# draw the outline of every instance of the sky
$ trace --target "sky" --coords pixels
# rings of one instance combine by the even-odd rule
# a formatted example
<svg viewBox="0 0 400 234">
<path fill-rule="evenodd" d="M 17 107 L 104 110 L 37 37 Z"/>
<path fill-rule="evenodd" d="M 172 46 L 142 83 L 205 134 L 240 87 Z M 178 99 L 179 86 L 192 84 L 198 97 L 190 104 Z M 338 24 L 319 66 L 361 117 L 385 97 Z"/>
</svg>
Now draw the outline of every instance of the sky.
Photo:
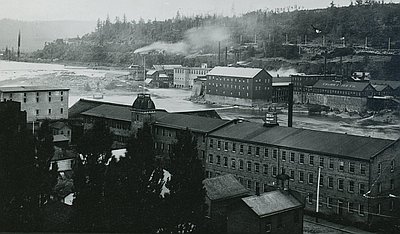
<svg viewBox="0 0 400 234">
<path fill-rule="evenodd" d="M 190 16 L 198 14 L 220 14 L 230 16 L 234 14 L 239 15 L 246 12 L 259 9 L 271 9 L 297 5 L 306 8 L 323 8 L 328 6 L 332 0 L 0 0 L 0 19 L 5 18 L 15 19 L 27 21 L 58 20 L 84 20 L 93 21 L 99 18 L 104 19 L 109 15 L 112 20 L 117 16 L 121 17 L 125 14 L 129 20 L 137 20 L 141 18 L 155 20 L 153 19 L 162 20 L 174 17 L 178 11 L 183 15 Z M 346 6 L 350 4 L 351 0 L 333 0 L 336 5 L 342 6 Z M 392 0 L 396 3 L 400 0 Z M 385 0 L 386 3 L 391 0 Z"/>
</svg>

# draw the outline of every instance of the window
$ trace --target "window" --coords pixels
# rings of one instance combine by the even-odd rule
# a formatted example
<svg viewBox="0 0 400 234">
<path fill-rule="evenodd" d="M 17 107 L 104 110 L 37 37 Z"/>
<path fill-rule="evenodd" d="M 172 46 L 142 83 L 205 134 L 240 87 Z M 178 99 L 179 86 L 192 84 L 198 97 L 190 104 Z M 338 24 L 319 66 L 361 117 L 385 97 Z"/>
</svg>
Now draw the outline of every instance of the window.
<svg viewBox="0 0 400 234">
<path fill-rule="evenodd" d="M 60 94 L 63 95 L 63 91 L 61 91 Z"/>
<path fill-rule="evenodd" d="M 36 92 L 36 96 L 39 96 L 39 92 Z"/>
<path fill-rule="evenodd" d="M 354 192 L 354 186 L 355 182 L 351 180 L 349 182 L 349 186 L 348 191 L 352 193 Z"/>
<path fill-rule="evenodd" d="M 52 111 L 51 109 L 48 109 L 48 114 L 50 115 Z"/>
<path fill-rule="evenodd" d="M 359 215 L 363 216 L 365 214 L 364 211 L 364 205 L 363 204 L 359 204 Z"/>
<path fill-rule="evenodd" d="M 232 152 L 235 152 L 236 150 L 236 143 L 232 143 Z"/>
<path fill-rule="evenodd" d="M 269 152 L 268 148 L 265 148 L 264 152 L 265 150 L 264 155 L 264 157 L 268 158 L 269 156 Z"/>
<path fill-rule="evenodd" d="M 320 167 L 324 167 L 324 157 L 320 157 L 319 160 L 319 165 Z"/>
<path fill-rule="evenodd" d="M 304 154 L 300 154 L 300 158 L 299 162 L 300 164 L 304 164 Z"/>
<path fill-rule="evenodd" d="M 39 100 L 39 97 L 36 97 L 36 101 L 38 104 Z"/>
<path fill-rule="evenodd" d="M 359 185 L 359 194 L 363 195 L 364 193 L 365 195 L 365 185 L 361 183 Z"/>
<path fill-rule="evenodd" d="M 314 164 L 314 156 L 313 155 L 309 155 L 309 163 L 312 167 Z"/>
<path fill-rule="evenodd" d="M 303 182 L 304 180 L 304 173 L 305 172 L 301 171 L 299 173 L 299 182 Z"/>
<path fill-rule="evenodd" d="M 256 156 L 259 156 L 260 154 L 260 147 L 256 147 L 256 153 L 255 151 Z"/>
<path fill-rule="evenodd" d="M 273 158 L 276 159 L 277 157 L 277 150 L 275 148 L 273 151 Z"/>
<path fill-rule="evenodd" d="M 210 142 L 209 147 L 212 148 L 213 148 L 213 139 L 210 139 Z"/>
<path fill-rule="evenodd" d="M 248 146 L 248 150 L 247 154 L 250 154 L 248 155 L 252 154 L 252 146 Z"/>
<path fill-rule="evenodd" d="M 265 229 L 266 233 L 270 233 L 271 231 L 271 224 L 269 223 L 267 223 L 265 227 Z"/>
<path fill-rule="evenodd" d="M 329 161 L 329 169 L 334 169 L 334 159 L 330 158 Z"/>
<path fill-rule="evenodd" d="M 313 184 L 313 178 L 314 180 L 313 173 L 309 173 L 308 176 L 308 182 L 309 184 Z"/>
<path fill-rule="evenodd" d="M 294 180 L 294 176 L 295 176 L 294 170 L 290 170 L 290 176 L 289 174 L 290 180 Z"/>
<path fill-rule="evenodd" d="M 27 98 L 25 96 L 23 99 L 24 104 L 25 103 L 27 102 Z"/>
<path fill-rule="evenodd" d="M 277 167 L 273 166 L 272 169 L 272 176 L 274 176 L 274 178 L 277 174 Z"/>
<path fill-rule="evenodd" d="M 213 164 L 213 155 L 211 154 L 210 153 L 208 158 L 210 159 L 208 160 L 210 164 Z"/>
<path fill-rule="evenodd" d="M 354 209 L 354 203 L 350 202 L 348 202 L 348 211 L 349 213 L 353 213 Z"/>
<path fill-rule="evenodd" d="M 333 200 L 332 198 L 328 197 L 327 198 L 327 206 L 328 208 L 332 208 Z"/>
<path fill-rule="evenodd" d="M 37 108 L 36 111 L 36 115 L 39 115 L 40 112 Z"/>
<path fill-rule="evenodd" d="M 244 161 L 243 160 L 239 160 L 239 169 L 242 170 L 243 170 L 244 166 Z"/>
<path fill-rule="evenodd" d="M 263 164 L 263 172 L 264 174 L 268 174 L 268 165 L 267 164 Z"/>
<path fill-rule="evenodd" d="M 338 179 L 338 190 L 341 190 L 342 191 L 344 187 L 344 180 L 342 179 Z"/>
<path fill-rule="evenodd" d="M 220 150 L 221 146 L 221 141 L 219 139 L 217 142 L 217 149 Z"/>
<path fill-rule="evenodd" d="M 344 162 L 343 161 L 339 161 L 339 171 L 343 171 L 344 169 Z"/>
<path fill-rule="evenodd" d="M 320 186 L 321 188 L 324 184 L 324 177 L 321 173 L 320 178 Z"/>
<path fill-rule="evenodd" d="M 63 112 L 63 108 L 62 109 L 61 107 L 60 112 L 62 115 L 64 111 Z"/>
<path fill-rule="evenodd" d="M 390 171 L 393 172 L 394 172 L 395 162 L 396 161 L 392 160 L 390 166 Z"/>
<path fill-rule="evenodd" d="M 48 102 L 51 102 L 51 97 L 48 97 Z"/>
<path fill-rule="evenodd" d="M 240 154 L 243 154 L 244 148 L 242 144 L 240 146 Z"/>
<path fill-rule="evenodd" d="M 221 164 L 221 156 L 217 155 L 216 158 L 216 164 L 219 165 Z"/>
<path fill-rule="evenodd" d="M 247 187 L 248 189 L 252 189 L 252 182 L 253 181 L 249 180 L 247 182 Z"/>
<path fill-rule="evenodd" d="M 247 161 L 247 171 L 251 172 L 252 168 L 250 167 L 252 167 L 252 163 L 249 161 Z"/>
<path fill-rule="evenodd" d="M 255 172 L 258 173 L 259 173 L 260 169 L 260 164 L 259 163 L 255 163 Z"/>
<path fill-rule="evenodd" d="M 354 162 L 350 162 L 349 165 L 349 171 L 350 173 L 354 173 L 355 171 L 355 163 Z"/>
<path fill-rule="evenodd" d="M 367 174 L 366 173 L 366 165 L 364 164 L 360 164 L 360 173 L 363 175 Z"/>
<path fill-rule="evenodd" d="M 224 167 L 228 167 L 228 157 L 224 157 Z"/>
<path fill-rule="evenodd" d="M 295 162 L 295 154 L 296 153 L 292 152 L 290 154 L 290 162 Z"/>
<path fill-rule="evenodd" d="M 48 92 L 48 95 L 51 96 L 51 92 Z"/>
<path fill-rule="evenodd" d="M 333 188 L 333 178 L 332 177 L 328 177 L 328 188 Z"/>
<path fill-rule="evenodd" d="M 231 159 L 231 167 L 232 169 L 236 169 L 236 160 L 235 159 Z"/>
<path fill-rule="evenodd" d="M 382 173 L 381 172 L 381 163 L 378 163 L 378 174 Z"/>
<path fill-rule="evenodd" d="M 312 194 L 310 193 L 308 193 L 307 197 L 307 201 L 309 204 L 313 204 L 312 203 L 313 198 L 312 200 Z"/>
<path fill-rule="evenodd" d="M 228 151 L 228 144 L 229 146 L 228 142 L 225 142 L 224 145 L 224 150 L 227 151 Z"/>
</svg>

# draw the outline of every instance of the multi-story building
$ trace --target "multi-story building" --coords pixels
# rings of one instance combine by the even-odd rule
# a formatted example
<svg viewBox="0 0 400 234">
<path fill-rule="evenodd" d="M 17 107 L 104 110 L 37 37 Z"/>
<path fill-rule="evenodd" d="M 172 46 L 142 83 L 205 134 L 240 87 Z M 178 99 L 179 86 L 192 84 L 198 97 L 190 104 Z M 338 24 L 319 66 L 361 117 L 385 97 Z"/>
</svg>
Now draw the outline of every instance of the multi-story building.
<svg viewBox="0 0 400 234">
<path fill-rule="evenodd" d="M 337 75 L 332 74 L 326 75 L 321 75 L 317 74 L 313 75 L 297 74 L 292 74 L 294 75 L 290 75 L 291 81 L 292 82 L 294 86 L 293 91 L 294 89 L 294 98 L 295 102 L 303 103 L 307 103 L 306 99 L 307 89 L 308 86 L 312 86 L 320 80 L 325 80 L 329 81 L 336 80 L 334 81 L 342 80 L 342 77 Z"/>
<path fill-rule="evenodd" d="M 154 70 L 155 70 L 162 74 L 166 74 L 171 82 L 172 80 L 173 82 L 174 74 L 174 69 L 178 68 L 182 68 L 182 65 L 153 65 Z"/>
<path fill-rule="evenodd" d="M 21 103 L 21 110 L 26 111 L 27 115 L 27 121 L 29 122 L 46 119 L 68 119 L 68 110 L 69 88 L 60 88 L 40 86 L 16 86 L 14 87 L 0 87 L 0 100 L 4 101 L 9 100 L 16 101 Z"/>
<path fill-rule="evenodd" d="M 207 101 L 227 104 L 253 106 L 257 101 L 266 102 L 271 101 L 272 93 L 272 76 L 266 71 L 264 69 L 256 68 L 228 67 L 215 67 L 207 74 L 206 91 L 205 97 Z"/>
<path fill-rule="evenodd" d="M 203 76 L 207 74 L 211 69 L 205 66 L 203 67 L 188 67 L 174 68 L 174 77 L 173 81 L 174 87 L 179 88 L 192 88 L 194 79 L 195 79 L 199 76 Z"/>
<path fill-rule="evenodd" d="M 399 160 L 398 149 L 399 145 L 398 141 L 389 140 L 310 130 L 284 127 L 265 127 L 257 123 L 239 122 L 226 126 L 209 134 L 207 141 L 207 156 L 206 171 L 208 178 L 222 174 L 234 174 L 248 189 L 266 191 L 276 186 L 278 182 L 277 176 L 284 173 L 289 176 L 290 189 L 300 192 L 306 200 L 306 210 L 315 211 L 318 174 L 318 169 L 321 168 L 319 206 L 320 212 L 327 215 L 335 215 L 357 222 L 370 222 L 378 218 L 382 218 L 376 207 L 376 199 L 368 199 L 368 196 L 377 196 L 386 192 L 385 201 L 389 204 L 385 204 L 386 209 L 392 205 L 392 211 L 400 206 L 395 199 L 391 200 L 388 191 L 398 195 L 394 186 L 399 185 L 400 173 L 395 171 L 396 167 L 394 163 Z M 379 186 L 374 182 L 378 174 L 382 182 Z M 394 171 L 384 170 L 383 164 L 390 168 Z M 367 192 L 375 188 L 370 195 Z M 380 174 L 374 171 L 380 169 Z M 380 186 L 382 190 L 375 191 Z M 379 212 L 384 212 L 381 207 Z"/>
</svg>

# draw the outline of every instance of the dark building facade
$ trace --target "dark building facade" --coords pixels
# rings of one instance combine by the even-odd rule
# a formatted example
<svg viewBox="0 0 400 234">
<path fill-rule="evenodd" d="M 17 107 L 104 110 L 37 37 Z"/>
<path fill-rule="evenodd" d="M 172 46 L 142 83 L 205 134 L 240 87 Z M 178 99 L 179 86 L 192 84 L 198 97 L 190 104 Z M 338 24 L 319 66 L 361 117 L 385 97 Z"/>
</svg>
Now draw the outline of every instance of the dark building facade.
<svg viewBox="0 0 400 234">
<path fill-rule="evenodd" d="M 253 106 L 258 101 L 267 102 L 271 102 L 272 92 L 272 76 L 263 69 L 255 68 L 225 67 L 215 67 L 207 74 L 206 91 L 205 97 L 207 101 L 226 104 Z"/>
<path fill-rule="evenodd" d="M 253 196 L 242 198 L 240 202 L 232 206 L 228 212 L 228 233 L 271 233 L 284 234 L 288 233 L 299 234 L 303 233 L 303 204 L 287 191 L 277 190 Z"/>
</svg>

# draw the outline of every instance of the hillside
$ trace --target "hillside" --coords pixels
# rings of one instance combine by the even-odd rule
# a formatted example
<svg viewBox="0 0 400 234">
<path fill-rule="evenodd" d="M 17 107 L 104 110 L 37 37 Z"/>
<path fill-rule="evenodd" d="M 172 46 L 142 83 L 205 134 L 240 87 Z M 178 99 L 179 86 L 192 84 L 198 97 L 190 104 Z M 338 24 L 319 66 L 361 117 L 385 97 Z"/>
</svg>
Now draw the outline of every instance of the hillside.
<svg viewBox="0 0 400 234">
<path fill-rule="evenodd" d="M 314 10 L 294 10 L 290 12 L 254 11 L 238 17 L 225 17 L 213 15 L 190 17 L 176 16 L 175 18 L 163 21 L 148 21 L 130 22 L 125 19 L 98 21 L 94 32 L 83 37 L 71 44 L 60 41 L 49 44 L 33 55 L 33 59 L 63 60 L 95 63 L 99 65 L 128 65 L 132 63 L 141 63 L 142 59 L 141 53 L 146 53 L 147 66 L 157 63 L 179 63 L 191 66 L 206 62 L 212 66 L 226 62 L 224 54 L 218 59 L 218 43 L 224 53 L 228 47 L 227 63 L 246 60 L 251 61 L 253 66 L 271 66 L 270 60 L 280 60 L 273 68 L 277 70 L 281 67 L 292 67 L 301 72 L 310 73 L 321 72 L 325 50 L 327 51 L 328 63 L 327 71 L 349 74 L 355 71 L 369 71 L 378 79 L 396 79 L 400 77 L 398 54 L 400 49 L 400 4 L 387 4 L 357 1 L 360 4 L 343 7 L 336 7 L 332 4 L 329 8 Z"/>
<path fill-rule="evenodd" d="M 24 52 L 32 52 L 39 49 L 43 49 L 45 42 L 50 42 L 60 38 L 69 38 L 83 35 L 93 31 L 96 24 L 96 22 L 84 21 L 31 21 L 33 22 L 7 19 L 0 19 L 0 51 L 6 47 L 7 47 L 16 49 L 18 32 L 21 31 L 21 50 Z"/>
</svg>

